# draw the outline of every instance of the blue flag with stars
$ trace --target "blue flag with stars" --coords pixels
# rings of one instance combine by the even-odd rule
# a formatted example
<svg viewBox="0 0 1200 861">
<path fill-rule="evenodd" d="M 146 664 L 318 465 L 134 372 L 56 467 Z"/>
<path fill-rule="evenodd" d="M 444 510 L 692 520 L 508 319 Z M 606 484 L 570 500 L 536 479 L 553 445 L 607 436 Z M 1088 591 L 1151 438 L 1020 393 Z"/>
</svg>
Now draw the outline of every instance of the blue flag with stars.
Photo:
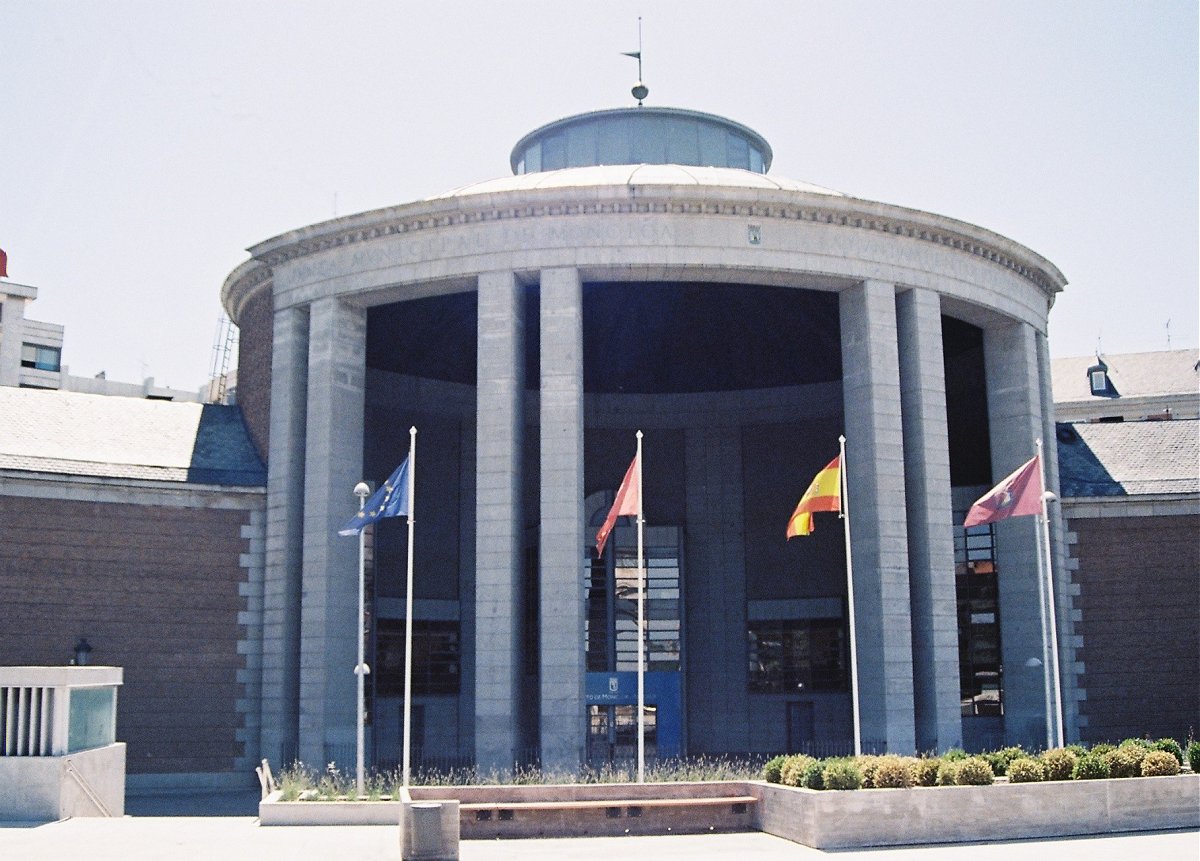
<svg viewBox="0 0 1200 861">
<path fill-rule="evenodd" d="M 337 534 L 342 535 L 356 535 L 366 526 L 386 517 L 405 515 L 409 513 L 408 460 L 407 456 L 385 483 L 366 501 L 362 511 L 349 520 Z"/>
</svg>

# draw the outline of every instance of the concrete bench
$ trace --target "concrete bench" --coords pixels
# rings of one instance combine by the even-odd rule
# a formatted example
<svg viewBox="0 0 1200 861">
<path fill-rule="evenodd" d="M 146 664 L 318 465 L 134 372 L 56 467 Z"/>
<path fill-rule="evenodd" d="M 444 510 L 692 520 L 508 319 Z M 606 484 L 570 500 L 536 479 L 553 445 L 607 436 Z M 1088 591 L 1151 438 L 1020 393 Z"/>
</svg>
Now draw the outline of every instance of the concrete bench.
<svg viewBox="0 0 1200 861">
<path fill-rule="evenodd" d="M 546 836 L 699 833 L 754 830 L 755 826 L 751 811 L 758 801 L 752 794 L 691 798 L 619 798 L 519 801 L 494 801 L 462 803 L 460 807 L 461 834 L 464 839 Z"/>
</svg>

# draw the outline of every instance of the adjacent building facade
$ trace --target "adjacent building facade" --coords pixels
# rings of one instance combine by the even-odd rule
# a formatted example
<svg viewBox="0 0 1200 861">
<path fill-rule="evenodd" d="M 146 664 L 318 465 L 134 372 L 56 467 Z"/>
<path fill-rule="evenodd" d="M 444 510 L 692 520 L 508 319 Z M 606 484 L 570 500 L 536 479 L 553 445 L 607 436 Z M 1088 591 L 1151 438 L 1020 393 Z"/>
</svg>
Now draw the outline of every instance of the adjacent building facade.
<svg viewBox="0 0 1200 861">
<path fill-rule="evenodd" d="M 591 545 L 643 430 L 648 559 L 648 696 L 652 754 L 847 750 L 853 736 L 847 627 L 855 614 L 864 743 L 903 752 L 1000 743 L 1044 744 L 1045 712 L 1038 596 L 1035 523 L 1024 517 L 965 533 L 959 525 L 970 502 L 1034 453 L 1035 439 L 1054 440 L 1046 315 L 1066 279 L 1047 259 L 1005 237 L 957 220 L 770 176 L 771 148 L 756 132 L 719 116 L 644 106 L 569 117 L 531 132 L 512 150 L 512 175 L 423 200 L 304 227 L 256 245 L 223 285 L 223 304 L 241 331 L 238 400 L 268 466 L 260 664 L 260 753 L 273 761 L 346 762 L 355 738 L 357 543 L 336 533 L 355 508 L 354 483 L 383 480 L 408 453 L 409 427 L 416 427 L 414 748 L 419 762 L 469 762 L 504 769 L 524 760 L 569 767 L 621 757 L 634 742 L 633 527 L 619 526 L 602 557 Z M 384 520 L 369 535 L 372 755 L 381 764 L 398 758 L 406 527 Z M 784 541 L 786 519 L 813 475 L 837 453 L 839 433 L 846 434 L 856 606 L 848 607 L 841 522 L 821 517 L 813 537 Z M 1063 531 L 1056 512 L 1052 524 L 1068 738 L 1079 732 L 1073 598 L 1066 574 Z M 1046 448 L 1052 490 L 1058 453 Z"/>
<path fill-rule="evenodd" d="M 1197 601 L 1200 547 L 1200 356 L 1195 349 L 1057 359 L 1053 363 L 1063 513 L 1070 556 L 1067 562 L 1075 597 L 1081 739 L 1096 742 L 1139 736 L 1186 738 L 1200 726 L 1200 687 L 1185 680 L 1200 668 L 1200 608 Z"/>
</svg>

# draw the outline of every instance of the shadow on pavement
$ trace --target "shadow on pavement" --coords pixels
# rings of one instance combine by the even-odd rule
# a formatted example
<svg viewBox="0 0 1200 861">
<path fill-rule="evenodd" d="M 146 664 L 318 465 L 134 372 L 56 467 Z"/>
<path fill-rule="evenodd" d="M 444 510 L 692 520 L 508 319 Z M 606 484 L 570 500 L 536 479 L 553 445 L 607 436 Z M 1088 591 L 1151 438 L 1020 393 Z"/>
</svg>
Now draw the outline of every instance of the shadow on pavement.
<svg viewBox="0 0 1200 861">
<path fill-rule="evenodd" d="M 239 790 L 233 791 L 126 795 L 125 812 L 127 816 L 142 817 L 202 817 L 257 816 L 260 793 L 256 790 Z"/>
</svg>

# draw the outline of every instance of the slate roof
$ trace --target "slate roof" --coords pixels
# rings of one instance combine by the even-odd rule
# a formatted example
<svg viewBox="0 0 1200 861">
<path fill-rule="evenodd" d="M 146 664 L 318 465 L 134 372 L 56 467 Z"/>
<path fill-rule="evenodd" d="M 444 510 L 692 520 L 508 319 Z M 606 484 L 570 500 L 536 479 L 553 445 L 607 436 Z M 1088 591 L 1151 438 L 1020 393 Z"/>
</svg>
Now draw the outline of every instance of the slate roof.
<svg viewBox="0 0 1200 861">
<path fill-rule="evenodd" d="M 1200 420 L 1181 419 L 1168 421 L 1057 424 L 1057 445 L 1061 494 L 1064 498 L 1126 496 L 1200 492 Z"/>
<path fill-rule="evenodd" d="M 1176 350 L 1125 354 L 1101 354 L 1101 358 L 1108 367 L 1108 375 L 1114 387 L 1122 398 L 1177 395 L 1189 395 L 1194 398 L 1200 386 L 1200 371 L 1197 366 L 1200 355 L 1196 349 Z M 1056 403 L 1090 402 L 1100 400 L 1092 395 L 1086 369 L 1096 364 L 1096 355 L 1052 359 L 1051 372 L 1053 396 Z"/>
<path fill-rule="evenodd" d="M 172 402 L 46 390 L 0 387 L 0 469 L 110 478 L 142 479 L 197 484 L 244 486 L 266 486 L 266 471 L 248 435 L 238 406 Z"/>
</svg>

